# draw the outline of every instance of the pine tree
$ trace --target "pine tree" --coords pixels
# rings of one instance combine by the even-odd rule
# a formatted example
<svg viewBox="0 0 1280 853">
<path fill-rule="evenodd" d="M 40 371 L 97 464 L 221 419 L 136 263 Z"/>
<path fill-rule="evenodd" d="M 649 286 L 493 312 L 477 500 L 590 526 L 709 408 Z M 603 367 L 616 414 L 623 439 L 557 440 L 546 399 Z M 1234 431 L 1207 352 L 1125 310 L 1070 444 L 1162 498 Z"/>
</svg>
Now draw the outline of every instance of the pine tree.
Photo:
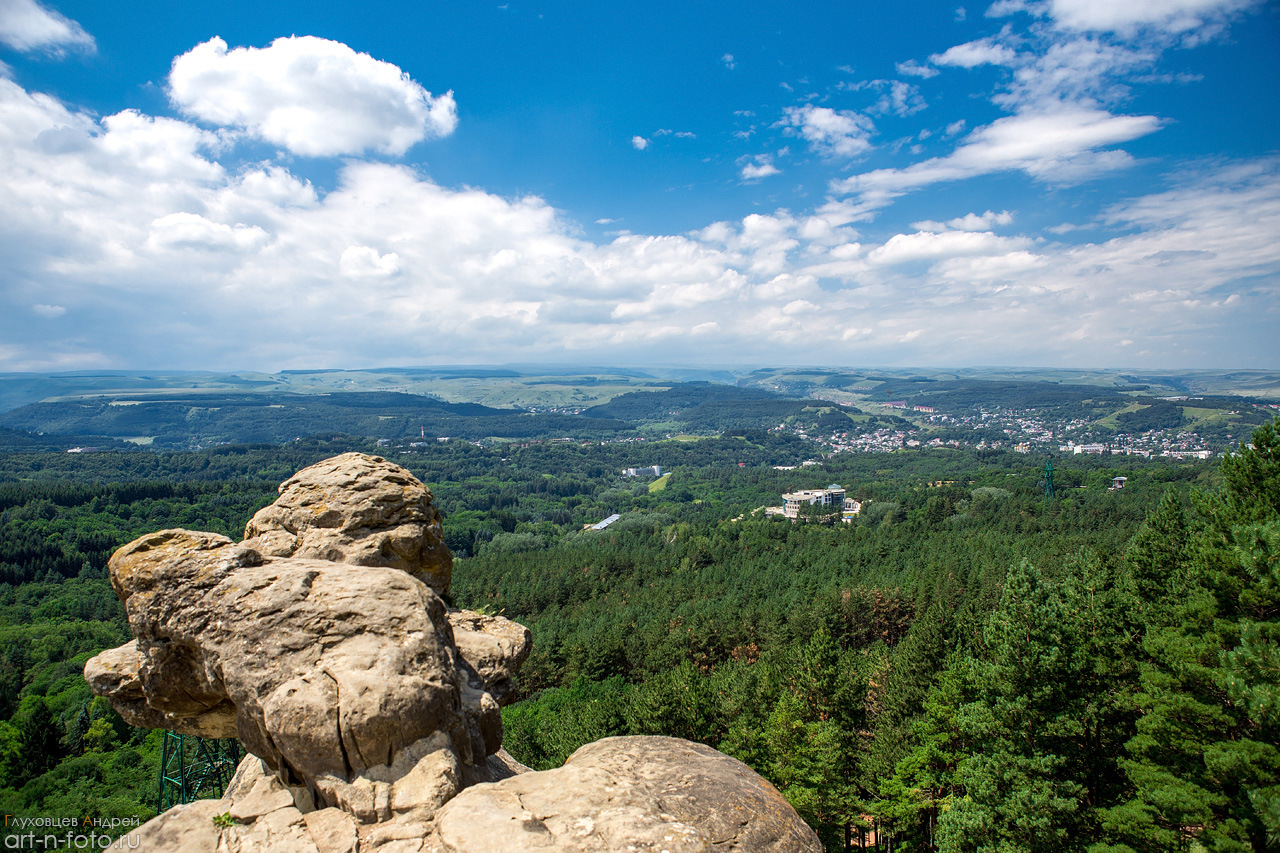
<svg viewBox="0 0 1280 853">
<path fill-rule="evenodd" d="M 1158 508 L 1149 515 L 1143 527 L 1131 542 L 1126 554 L 1126 563 L 1133 586 L 1144 610 L 1144 620 L 1149 624 L 1167 624 L 1171 617 L 1171 608 L 1177 601 L 1179 591 L 1185 591 L 1189 582 L 1190 561 L 1190 532 L 1182 504 L 1176 492 L 1171 488 L 1163 496 Z"/>
<path fill-rule="evenodd" d="M 64 731 L 55 719 L 51 710 L 42 697 L 35 701 L 30 713 L 21 723 L 19 727 L 22 745 L 21 755 L 22 765 L 20 772 L 25 779 L 40 775 L 55 766 L 63 755 L 62 742 Z"/>
<path fill-rule="evenodd" d="M 1280 439 L 1273 424 L 1254 431 L 1253 445 L 1223 461 L 1225 486 L 1221 494 L 1202 500 L 1201 512 L 1208 521 L 1194 537 L 1187 581 L 1166 621 L 1149 626 L 1144 646 L 1151 659 L 1143 668 L 1140 701 L 1145 712 L 1128 747 L 1131 759 L 1125 766 L 1138 795 L 1111 818 L 1126 836 L 1129 850 L 1187 849 L 1194 842 L 1211 851 L 1262 851 L 1280 846 L 1280 609 Z"/>
<path fill-rule="evenodd" d="M 1125 697 L 1136 687 L 1138 666 L 1133 653 L 1137 606 L 1131 594 L 1096 557 L 1083 553 L 1069 561 L 1066 578 L 1060 582 L 1045 581 L 1027 561 L 1009 570 L 999 604 L 984 627 L 981 650 L 967 665 L 973 699 L 957 707 L 954 725 L 971 744 L 971 751 L 959 761 L 954 780 L 965 792 L 938 822 L 938 847 L 945 851 L 1077 851 L 1103 835 L 1100 810 L 1121 801 L 1129 792 L 1115 760 L 1133 728 L 1132 702 Z"/>
<path fill-rule="evenodd" d="M 964 790 L 956 780 L 959 761 L 972 752 L 972 744 L 956 723 L 956 710 L 969 699 L 964 673 L 968 669 L 958 653 L 952 656 L 923 704 L 923 714 L 911 725 L 910 738 L 911 748 L 879 786 L 880 798 L 874 808 L 882 824 L 890 828 L 905 853 L 936 850 L 936 827 L 939 816 L 951 809 Z"/>
</svg>

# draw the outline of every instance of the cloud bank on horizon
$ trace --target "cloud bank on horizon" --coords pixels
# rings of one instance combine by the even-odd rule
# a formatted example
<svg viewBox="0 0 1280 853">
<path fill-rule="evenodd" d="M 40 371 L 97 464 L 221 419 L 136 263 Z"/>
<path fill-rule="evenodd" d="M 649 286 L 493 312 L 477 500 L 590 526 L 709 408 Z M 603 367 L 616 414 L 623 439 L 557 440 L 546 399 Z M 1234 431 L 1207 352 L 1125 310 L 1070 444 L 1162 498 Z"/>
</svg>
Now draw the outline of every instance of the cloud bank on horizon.
<svg viewBox="0 0 1280 853">
<path fill-rule="evenodd" d="M 556 58 L 547 58 L 528 83 L 486 86 L 467 69 L 432 70 L 434 94 L 403 66 L 417 54 L 388 41 L 396 61 L 370 52 L 368 31 L 337 38 L 277 34 L 241 45 L 212 33 L 164 61 L 164 78 L 106 94 L 91 87 L 92 67 L 129 52 L 161 61 L 140 28 L 129 47 L 73 10 L 27 0 L 0 3 L 0 221 L 0 370 L 161 367 L 234 369 L 510 361 L 1276 367 L 1280 348 L 1280 156 L 1271 144 L 1218 140 L 1220 117 L 1182 91 L 1247 85 L 1221 57 L 1241 31 L 1276 13 L 1255 0 L 1001 0 L 967 14 L 940 5 L 930 38 L 902 37 L 870 75 L 851 67 L 865 32 L 830 50 L 817 74 L 792 75 L 745 49 L 750 38 L 704 45 L 707 78 L 720 96 L 663 96 L 633 114 L 608 92 L 587 103 L 590 130 L 571 114 L 583 96 L 554 89 Z M 499 131 L 504 114 L 565 149 L 564 180 L 532 193 L 518 165 L 500 172 L 521 140 Z M 1276 96 L 1258 79 L 1264 94 L 1220 107 L 1249 110 L 1263 140 L 1278 125 Z M 575 159 L 578 140 L 610 127 L 597 161 Z M 736 82 L 752 68 L 768 86 Z M 547 26 L 528 14 L 518 28 Z M 618 230 L 636 220 L 660 227 Z M 783 57 L 805 45 L 777 44 Z"/>
</svg>

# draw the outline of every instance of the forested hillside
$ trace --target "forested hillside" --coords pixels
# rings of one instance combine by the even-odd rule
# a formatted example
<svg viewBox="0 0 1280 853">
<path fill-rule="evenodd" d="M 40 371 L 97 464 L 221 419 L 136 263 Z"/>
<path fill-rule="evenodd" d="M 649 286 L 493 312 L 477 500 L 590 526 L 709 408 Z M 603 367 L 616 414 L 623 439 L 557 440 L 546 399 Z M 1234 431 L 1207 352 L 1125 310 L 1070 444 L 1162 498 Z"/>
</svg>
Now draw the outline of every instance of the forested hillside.
<svg viewBox="0 0 1280 853">
<path fill-rule="evenodd" d="M 520 702 L 505 711 L 508 749 L 535 768 L 555 766 L 580 744 L 614 733 L 657 733 L 692 738 L 739 757 L 772 780 L 835 851 L 874 826 L 895 851 L 1265 849 L 1277 832 L 1276 627 L 1280 541 L 1280 446 L 1270 426 L 1255 433 L 1255 447 L 1218 463 L 1077 457 L 1057 460 L 1055 500 L 1044 497 L 1041 459 L 1003 452 L 942 449 L 830 456 L 820 465 L 781 471 L 815 450 L 796 436 L 753 432 L 703 440 L 612 444 L 557 442 L 490 449 L 449 442 L 394 458 L 432 486 L 455 554 L 453 603 L 513 617 L 533 629 L 535 651 L 523 670 Z M 235 535 L 292 471 L 347 449 L 375 450 L 360 439 L 338 439 L 182 453 L 0 454 L 0 808 L 18 815 L 147 816 L 154 805 L 157 736 L 131 729 L 87 690 L 79 671 L 88 655 L 128 637 L 103 567 L 110 550 L 144 532 L 177 525 Z M 787 491 L 835 482 L 866 503 L 853 524 L 794 524 L 756 512 Z M 660 479 L 622 477 L 622 468 L 657 464 L 669 473 Z M 601 532 L 582 528 L 616 512 L 621 518 Z"/>
<path fill-rule="evenodd" d="M 0 425 L 30 432 L 128 438 L 167 448 L 248 442 L 280 443 L 318 434 L 351 434 L 370 438 L 455 437 L 474 439 L 489 437 L 526 438 L 549 435 L 608 436 L 631 428 L 630 424 L 604 418 L 584 419 L 553 413 L 531 414 L 521 409 L 499 409 L 468 403 L 449 403 L 426 396 L 391 392 L 355 392 L 334 394 L 278 394 L 274 393 L 141 395 L 125 400 L 109 398 L 34 403 L 0 415 Z"/>
<path fill-rule="evenodd" d="M 743 759 L 773 780 L 835 851 L 872 825 L 895 850 L 1271 850 L 1277 838 L 1276 620 L 1280 598 L 1280 442 L 1269 426 L 1254 433 L 1255 447 L 1222 463 L 1223 486 L 1185 491 L 1165 471 L 1131 476 L 1141 491 L 1108 492 L 1073 489 L 1065 500 L 1043 502 L 1026 477 L 1008 477 L 1004 486 L 971 484 L 996 472 L 972 468 L 970 484 L 892 493 L 850 528 L 747 521 L 644 527 L 581 540 L 555 553 L 470 559 L 458 585 L 459 599 L 500 609 L 535 628 L 535 654 L 526 669 L 526 689 L 545 689 L 506 712 L 509 749 L 537 767 L 555 766 L 582 742 L 625 732 L 668 734 L 704 741 Z"/>
</svg>

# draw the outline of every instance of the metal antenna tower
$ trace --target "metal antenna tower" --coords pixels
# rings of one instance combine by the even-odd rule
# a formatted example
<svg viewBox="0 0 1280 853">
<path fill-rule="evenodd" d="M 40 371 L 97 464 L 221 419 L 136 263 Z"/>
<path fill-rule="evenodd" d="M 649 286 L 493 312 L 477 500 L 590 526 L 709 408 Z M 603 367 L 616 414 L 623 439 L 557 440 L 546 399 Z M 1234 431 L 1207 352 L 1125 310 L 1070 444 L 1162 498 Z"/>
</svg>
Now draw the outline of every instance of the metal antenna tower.
<svg viewBox="0 0 1280 853">
<path fill-rule="evenodd" d="M 1044 496 L 1047 501 L 1052 501 L 1056 496 L 1056 492 L 1053 478 L 1054 470 L 1052 459 L 1046 461 L 1043 478 L 1044 488 Z"/>
<path fill-rule="evenodd" d="M 242 756 L 238 741 L 234 739 L 207 739 L 184 735 L 166 730 L 163 734 L 162 754 L 160 763 L 157 805 L 157 814 L 175 805 L 189 803 L 202 798 L 221 797 Z"/>
</svg>

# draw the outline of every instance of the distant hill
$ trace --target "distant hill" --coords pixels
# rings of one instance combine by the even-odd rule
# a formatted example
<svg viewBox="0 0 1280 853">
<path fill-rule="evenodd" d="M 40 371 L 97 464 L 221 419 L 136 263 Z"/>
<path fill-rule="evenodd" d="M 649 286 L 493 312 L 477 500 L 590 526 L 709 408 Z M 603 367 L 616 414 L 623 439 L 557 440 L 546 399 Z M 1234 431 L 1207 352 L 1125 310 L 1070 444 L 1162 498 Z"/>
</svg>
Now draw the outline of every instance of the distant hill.
<svg viewBox="0 0 1280 853">
<path fill-rule="evenodd" d="M 28 432 L 0 427 L 0 453 L 66 451 L 75 448 L 90 448 L 100 450 L 137 450 L 138 446 L 113 438 L 100 435 L 53 435 Z"/>
<path fill-rule="evenodd" d="M 979 407 L 1018 409 L 1078 407 L 1088 401 L 1094 404 L 1114 404 L 1118 409 L 1133 400 L 1116 390 L 1090 385 L 1078 385 L 1039 381 L 989 381 L 965 379 L 942 381 L 913 376 L 909 379 L 888 379 L 868 395 L 869 399 L 877 401 L 903 400 L 914 405 L 928 405 L 943 411 L 970 411 Z"/>
<path fill-rule="evenodd" d="M 858 409 L 822 401 L 787 397 L 757 388 L 745 388 L 701 382 L 688 382 L 666 390 L 629 392 L 616 397 L 608 403 L 587 409 L 583 414 L 591 418 L 624 420 L 643 426 L 665 425 L 690 433 L 707 433 L 768 428 L 786 420 L 816 423 L 832 410 L 857 415 Z"/>
<path fill-rule="evenodd" d="M 631 429 L 630 424 L 611 418 L 584 418 L 568 415 L 493 408 L 471 403 L 454 404 L 423 396 L 393 392 L 355 392 L 326 394 L 243 393 L 239 394 L 138 395 L 127 398 L 93 398 L 30 404 L 0 415 L 0 426 L 29 433 L 99 435 L 170 447 L 240 442 L 281 443 L 305 436 L 340 433 L 374 438 L 405 439 L 417 436 L 477 439 L 488 437 L 527 438 L 546 436 L 605 436 Z"/>
</svg>

